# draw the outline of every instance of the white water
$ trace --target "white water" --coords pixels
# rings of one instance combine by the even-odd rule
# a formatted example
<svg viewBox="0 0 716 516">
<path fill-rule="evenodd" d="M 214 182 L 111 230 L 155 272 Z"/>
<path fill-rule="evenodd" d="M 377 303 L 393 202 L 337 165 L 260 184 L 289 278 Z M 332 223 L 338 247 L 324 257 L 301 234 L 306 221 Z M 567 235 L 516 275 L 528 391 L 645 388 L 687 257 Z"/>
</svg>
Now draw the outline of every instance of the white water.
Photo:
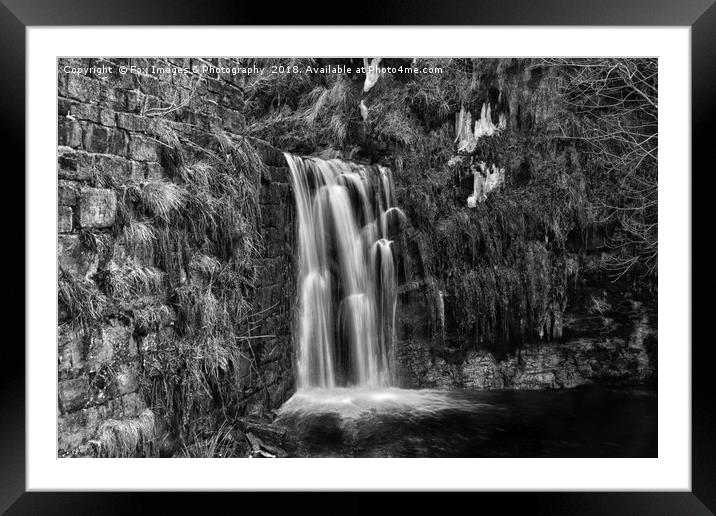
<svg viewBox="0 0 716 516">
<path fill-rule="evenodd" d="M 368 414 L 372 415 L 389 414 L 394 416 L 400 414 L 416 416 L 440 413 L 444 411 L 473 411 L 490 405 L 463 399 L 448 391 L 428 390 L 414 390 L 393 388 L 369 389 L 336 388 L 334 389 L 311 389 L 300 391 L 292 396 L 278 411 L 279 417 L 283 419 L 318 414 L 336 414 L 342 419 L 359 418 Z"/>
<path fill-rule="evenodd" d="M 354 387 L 371 389 L 388 387 L 394 384 L 393 359 L 394 326 L 397 296 L 395 267 L 391 236 L 403 214 L 393 203 L 393 183 L 389 168 L 357 165 L 341 161 L 298 157 L 285 153 L 290 168 L 298 221 L 298 310 L 295 335 L 298 391 L 316 388 Z"/>
</svg>

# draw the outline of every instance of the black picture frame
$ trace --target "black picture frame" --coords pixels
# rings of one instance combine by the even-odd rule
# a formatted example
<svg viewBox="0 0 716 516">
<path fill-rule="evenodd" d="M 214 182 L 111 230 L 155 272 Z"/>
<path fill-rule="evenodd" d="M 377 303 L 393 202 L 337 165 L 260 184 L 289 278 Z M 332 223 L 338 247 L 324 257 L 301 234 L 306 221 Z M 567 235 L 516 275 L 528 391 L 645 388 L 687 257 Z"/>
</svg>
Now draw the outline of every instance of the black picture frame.
<svg viewBox="0 0 716 516">
<path fill-rule="evenodd" d="M 337 12 L 334 6 L 311 6 L 298 2 L 279 7 L 269 3 L 236 1 L 149 0 L 102 3 L 90 0 L 0 0 L 0 101 L 2 109 L 0 118 L 2 157 L 19 159 L 12 169 L 6 168 L 7 180 L 23 178 L 15 188 L 5 185 L 7 197 L 24 198 L 24 160 L 25 136 L 25 31 L 29 26 L 96 25 L 294 25 L 298 24 L 365 25 L 552 25 L 691 26 L 692 92 L 692 171 L 712 171 L 713 124 L 716 99 L 716 7 L 713 0 L 575 0 L 568 2 L 557 0 L 478 2 L 445 1 L 432 5 L 423 0 L 408 3 L 396 1 L 364 2 L 349 7 L 343 16 L 328 21 L 324 14 Z M 507 513 L 521 506 L 537 514 L 713 514 L 716 510 L 716 404 L 712 399 L 713 345 L 708 338 L 697 339 L 692 327 L 692 342 L 668 344 L 692 347 L 692 488 L 691 492 L 587 493 L 492 493 L 452 494 L 450 505 L 458 503 L 484 511 L 489 505 Z M 158 501 L 164 512 L 208 507 L 182 494 L 72 493 L 25 493 L 25 352 L 16 342 L 7 340 L 3 352 L 4 369 L 0 379 L 0 511 L 9 514 L 62 514 L 66 512 L 102 514 L 145 512 L 151 503 Z M 692 181 L 692 276 L 696 267 L 704 272 L 707 253 L 694 253 L 696 244 L 708 245 L 710 215 L 696 197 L 709 195 L 708 189 L 693 187 L 697 175 L 687 171 L 661 171 L 681 174 Z M 353 493 L 337 507 L 320 501 L 326 511 L 363 513 L 376 507 L 375 495 L 363 496 Z M 24 227 L 14 222 L 15 237 L 8 276 L 18 276 L 16 272 L 25 262 Z M 711 302 L 699 303 L 692 293 L 692 323 L 708 321 Z M 240 493 L 244 506 L 269 504 L 275 509 L 275 500 L 269 495 Z M 403 512 L 426 506 L 425 496 L 416 493 L 404 498 Z M 316 494 L 291 495 L 286 504 L 311 504 Z M 691 292 L 710 290 L 714 282 L 706 272 Z M 25 307 L 24 301 L 10 300 L 12 305 Z M 213 494 L 213 501 L 227 499 Z M 8 290 L 8 296 L 21 291 Z"/>
</svg>

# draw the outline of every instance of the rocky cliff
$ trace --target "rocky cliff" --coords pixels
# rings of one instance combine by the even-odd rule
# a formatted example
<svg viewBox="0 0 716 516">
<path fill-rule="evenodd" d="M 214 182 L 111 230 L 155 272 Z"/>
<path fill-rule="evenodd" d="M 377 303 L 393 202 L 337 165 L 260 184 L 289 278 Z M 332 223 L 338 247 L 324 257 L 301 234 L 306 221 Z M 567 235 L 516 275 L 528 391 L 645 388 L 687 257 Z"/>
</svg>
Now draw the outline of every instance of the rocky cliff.
<svg viewBox="0 0 716 516">
<path fill-rule="evenodd" d="M 396 359 L 401 386 L 409 388 L 467 389 L 485 390 L 504 389 L 567 389 L 591 384 L 617 386 L 630 385 L 644 385 L 655 386 L 657 381 L 657 325 L 655 308 L 627 298 L 615 308 L 595 302 L 586 310 L 567 311 L 564 315 L 563 338 L 551 341 L 540 341 L 521 347 L 514 352 L 500 353 L 476 346 L 467 347 L 457 344 L 447 344 L 435 338 L 431 326 L 436 323 L 438 315 L 420 290 L 402 294 L 398 325 L 398 341 Z"/>
</svg>

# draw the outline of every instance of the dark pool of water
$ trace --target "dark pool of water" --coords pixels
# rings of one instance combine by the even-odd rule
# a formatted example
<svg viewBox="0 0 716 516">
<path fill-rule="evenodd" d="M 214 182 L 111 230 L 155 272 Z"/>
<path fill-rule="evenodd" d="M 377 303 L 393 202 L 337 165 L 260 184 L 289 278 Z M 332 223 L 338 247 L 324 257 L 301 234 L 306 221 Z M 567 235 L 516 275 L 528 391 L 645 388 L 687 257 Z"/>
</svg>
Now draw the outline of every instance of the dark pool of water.
<svg viewBox="0 0 716 516">
<path fill-rule="evenodd" d="M 657 397 L 655 389 L 629 389 L 587 388 L 567 391 L 492 391 L 488 392 L 458 391 L 412 391 L 395 389 L 384 391 L 358 391 L 344 389 L 299 393 L 282 407 L 277 423 L 286 426 L 290 439 L 288 450 L 292 456 L 329 457 L 657 457 Z"/>
</svg>

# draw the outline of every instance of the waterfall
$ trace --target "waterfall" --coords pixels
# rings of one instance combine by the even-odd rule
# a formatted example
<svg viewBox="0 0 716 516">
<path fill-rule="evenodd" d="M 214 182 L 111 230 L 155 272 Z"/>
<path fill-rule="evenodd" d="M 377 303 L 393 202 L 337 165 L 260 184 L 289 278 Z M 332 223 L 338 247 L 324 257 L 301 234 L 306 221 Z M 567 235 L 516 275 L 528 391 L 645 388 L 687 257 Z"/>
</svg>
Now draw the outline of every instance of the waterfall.
<svg viewBox="0 0 716 516">
<path fill-rule="evenodd" d="M 305 158 L 284 154 L 289 165 L 297 213 L 298 233 L 298 309 L 295 326 L 297 389 L 351 387 L 379 388 L 394 385 L 393 359 L 392 359 L 397 296 L 396 277 L 392 239 L 404 218 L 403 212 L 394 206 L 393 183 L 390 170 L 384 167 L 358 165 L 334 159 Z"/>
</svg>

